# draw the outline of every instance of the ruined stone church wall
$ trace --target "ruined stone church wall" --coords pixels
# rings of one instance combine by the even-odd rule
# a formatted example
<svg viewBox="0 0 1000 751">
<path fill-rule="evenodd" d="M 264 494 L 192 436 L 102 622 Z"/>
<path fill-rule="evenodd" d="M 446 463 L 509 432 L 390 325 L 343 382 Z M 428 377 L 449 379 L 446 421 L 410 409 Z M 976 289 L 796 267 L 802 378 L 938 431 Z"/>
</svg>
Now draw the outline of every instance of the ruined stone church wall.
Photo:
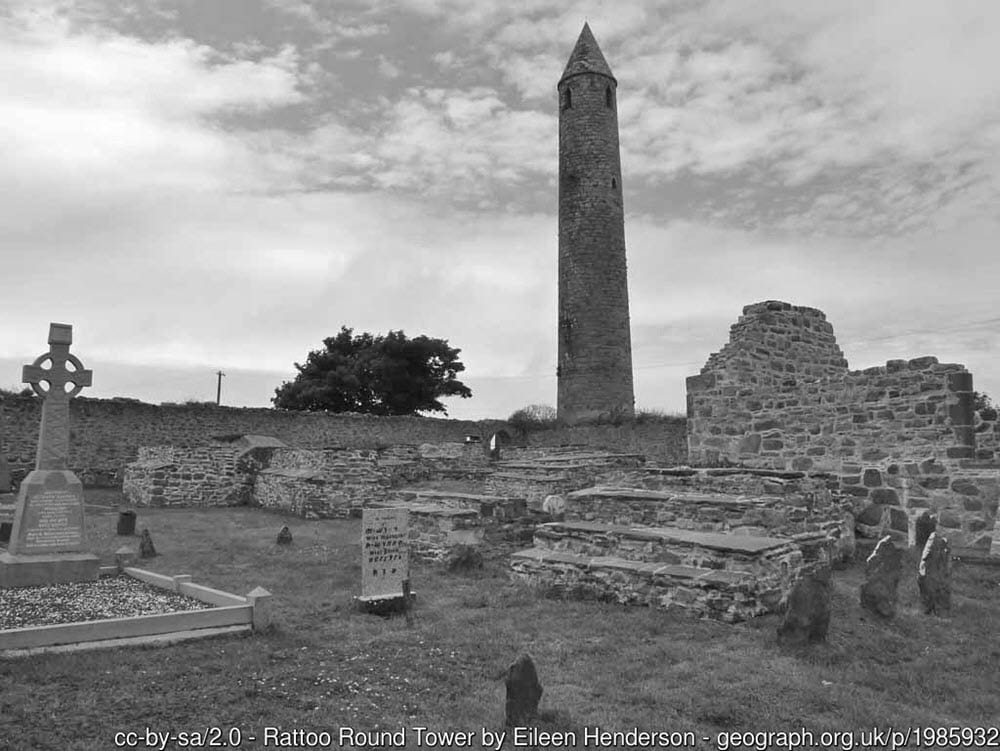
<svg viewBox="0 0 1000 751">
<path fill-rule="evenodd" d="M 738 323 L 732 327 L 730 343 L 711 356 L 700 374 L 687 379 L 689 460 L 697 466 L 730 465 L 804 471 L 828 471 L 839 476 L 840 492 L 854 501 L 860 527 L 876 535 L 886 531 L 912 541 L 916 517 L 926 511 L 934 514 L 955 547 L 989 547 L 998 506 L 1000 465 L 994 461 L 995 423 L 976 415 L 973 406 L 973 376 L 960 364 L 941 364 L 933 357 L 889 361 L 884 365 L 851 372 L 821 311 L 771 301 L 746 307 Z"/>
<path fill-rule="evenodd" d="M 131 400 L 108 400 L 77 397 L 70 402 L 70 468 L 89 486 L 121 486 L 124 465 L 136 460 L 138 446 L 212 446 L 214 437 L 253 434 L 273 436 L 294 447 L 319 449 L 334 446 L 360 448 L 464 441 L 465 435 L 479 435 L 485 444 L 492 432 L 507 427 L 504 421 L 474 421 L 402 416 L 379 417 L 367 415 L 293 412 L 263 408 L 237 408 L 202 405 L 153 405 Z M 41 410 L 40 401 L 32 397 L 8 396 L 0 403 L 5 435 L 0 437 L 13 480 L 18 483 L 34 466 Z"/>
</svg>

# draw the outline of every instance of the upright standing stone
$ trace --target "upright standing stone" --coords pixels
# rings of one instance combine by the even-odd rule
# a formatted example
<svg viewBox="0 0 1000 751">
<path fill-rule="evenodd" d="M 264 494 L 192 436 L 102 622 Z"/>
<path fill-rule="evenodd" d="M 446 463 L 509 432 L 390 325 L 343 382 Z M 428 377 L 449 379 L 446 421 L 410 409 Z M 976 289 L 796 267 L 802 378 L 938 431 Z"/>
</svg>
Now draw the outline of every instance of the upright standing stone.
<svg viewBox="0 0 1000 751">
<path fill-rule="evenodd" d="M 538 679 L 536 669 L 529 654 L 523 654 L 509 667 L 505 681 L 506 685 L 505 721 L 507 727 L 525 727 L 537 716 L 538 708 L 543 689 Z"/>
<path fill-rule="evenodd" d="M 782 645 L 800 645 L 825 641 L 828 633 L 831 612 L 830 569 L 824 567 L 803 576 L 794 583 L 784 599 L 783 606 L 784 612 L 783 619 L 777 630 L 777 642 Z"/>
<path fill-rule="evenodd" d="M 616 95 L 617 83 L 588 25 L 584 25 L 557 87 L 559 99 L 558 339 L 557 410 L 559 419 L 572 423 L 605 415 L 633 416 L 634 400 L 621 170 Z"/>
<path fill-rule="evenodd" d="M 891 537 L 887 535 L 880 540 L 875 549 L 866 562 L 866 580 L 862 585 L 860 591 L 860 600 L 863 607 L 883 617 L 890 618 L 894 615 L 898 598 L 898 586 L 902 573 L 902 551 L 893 544 Z"/>
<path fill-rule="evenodd" d="M 0 556 L 0 587 L 28 586 L 97 579 L 98 558 L 86 552 L 82 482 L 68 469 L 69 441 L 69 400 L 92 382 L 92 375 L 69 350 L 72 339 L 72 326 L 52 322 L 49 334 L 50 351 L 23 368 L 23 378 L 43 401 L 35 470 L 28 474 L 20 485 L 8 551 Z M 65 391 L 68 384 L 74 385 L 70 391 Z"/>
<path fill-rule="evenodd" d="M 156 557 L 157 553 L 148 528 L 144 528 L 140 534 L 139 553 L 140 558 L 145 559 Z"/>
<path fill-rule="evenodd" d="M 929 511 L 925 510 L 917 518 L 915 524 L 915 546 L 918 550 L 923 551 L 930 536 L 935 532 L 937 521 L 936 516 Z"/>
<path fill-rule="evenodd" d="M 362 533 L 361 542 L 362 564 L 362 594 L 356 600 L 361 609 L 378 612 L 406 606 L 411 595 L 409 591 L 409 543 L 408 510 L 404 508 L 365 508 L 362 512 Z"/>
<path fill-rule="evenodd" d="M 949 612 L 951 607 L 951 590 L 950 586 L 951 554 L 950 547 L 947 539 L 936 532 L 932 532 L 924 547 L 918 571 L 918 585 L 925 612 L 929 614 L 941 614 Z"/>
</svg>

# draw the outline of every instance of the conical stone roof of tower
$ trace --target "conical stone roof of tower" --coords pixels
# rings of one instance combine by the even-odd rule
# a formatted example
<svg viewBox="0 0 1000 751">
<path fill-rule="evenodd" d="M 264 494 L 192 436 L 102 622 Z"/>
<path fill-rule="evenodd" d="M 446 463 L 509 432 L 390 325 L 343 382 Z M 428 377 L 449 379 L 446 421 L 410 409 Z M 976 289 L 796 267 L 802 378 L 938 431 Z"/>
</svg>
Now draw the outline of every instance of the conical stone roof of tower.
<svg viewBox="0 0 1000 751">
<path fill-rule="evenodd" d="M 585 23 L 559 82 L 571 76 L 583 73 L 596 73 L 615 79 L 587 23 Z"/>
</svg>

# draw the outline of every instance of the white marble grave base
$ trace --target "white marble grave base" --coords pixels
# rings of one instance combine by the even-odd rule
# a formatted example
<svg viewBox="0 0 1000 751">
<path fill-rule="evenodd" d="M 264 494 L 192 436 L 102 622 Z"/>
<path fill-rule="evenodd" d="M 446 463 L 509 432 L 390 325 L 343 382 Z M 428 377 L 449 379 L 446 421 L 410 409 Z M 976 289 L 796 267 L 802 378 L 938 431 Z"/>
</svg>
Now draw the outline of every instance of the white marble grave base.
<svg viewBox="0 0 1000 751">
<path fill-rule="evenodd" d="M 6 588 L 88 581 L 98 580 L 99 559 L 96 555 L 85 553 L 16 554 L 0 553 L 0 589 Z"/>
</svg>

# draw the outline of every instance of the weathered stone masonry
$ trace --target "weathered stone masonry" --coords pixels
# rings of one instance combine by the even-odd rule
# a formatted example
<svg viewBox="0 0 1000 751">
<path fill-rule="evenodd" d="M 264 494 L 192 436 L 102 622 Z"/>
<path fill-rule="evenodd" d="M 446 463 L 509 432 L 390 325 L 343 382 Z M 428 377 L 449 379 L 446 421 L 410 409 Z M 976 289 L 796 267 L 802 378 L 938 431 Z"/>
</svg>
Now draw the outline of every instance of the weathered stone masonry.
<svg viewBox="0 0 1000 751">
<path fill-rule="evenodd" d="M 633 415 L 634 404 L 621 173 L 617 115 L 617 83 L 589 29 L 585 24 L 559 83 L 559 202 L 558 383 L 557 410 L 560 418 L 569 423 L 609 414 Z"/>
<path fill-rule="evenodd" d="M 993 458 L 995 424 L 974 413 L 972 375 L 961 365 L 940 363 L 933 357 L 888 361 L 886 365 L 851 372 L 821 311 L 770 300 L 745 307 L 726 347 L 711 356 L 700 374 L 687 379 L 689 456 L 692 464 L 709 466 L 723 464 L 791 470 L 832 472 L 839 475 L 839 491 L 854 500 L 859 531 L 877 534 L 886 531 L 913 543 L 916 518 L 925 512 L 933 513 L 954 547 L 990 548 L 1000 494 L 998 465 Z"/>
<path fill-rule="evenodd" d="M 213 445 L 188 447 L 169 446 L 139 447 L 137 460 L 125 468 L 123 490 L 125 498 L 138 506 L 197 507 L 237 505 L 252 505 L 309 518 L 343 518 L 359 513 L 362 506 L 384 500 L 390 486 L 413 477 L 468 476 L 480 473 L 488 461 L 480 446 L 460 443 L 424 444 L 417 447 L 393 447 L 385 449 L 344 448 L 303 449 L 290 447 L 267 436 L 244 436 L 234 440 L 216 441 Z"/>
<path fill-rule="evenodd" d="M 70 467 L 87 486 L 121 486 L 124 466 L 137 459 L 137 447 L 170 445 L 179 447 L 214 446 L 217 436 L 264 435 L 273 436 L 292 446 L 317 449 L 332 446 L 371 448 L 409 444 L 461 442 L 467 434 L 479 435 L 485 443 L 493 431 L 510 427 L 500 420 L 469 421 L 403 416 L 378 417 L 369 415 L 295 412 L 262 408 L 236 408 L 199 405 L 159 406 L 126 399 L 88 399 L 77 397 L 70 404 Z M 6 452 L 12 479 L 17 483 L 33 467 L 40 415 L 40 401 L 32 397 L 11 396 L 0 402 L 6 435 L 0 440 Z"/>
</svg>

